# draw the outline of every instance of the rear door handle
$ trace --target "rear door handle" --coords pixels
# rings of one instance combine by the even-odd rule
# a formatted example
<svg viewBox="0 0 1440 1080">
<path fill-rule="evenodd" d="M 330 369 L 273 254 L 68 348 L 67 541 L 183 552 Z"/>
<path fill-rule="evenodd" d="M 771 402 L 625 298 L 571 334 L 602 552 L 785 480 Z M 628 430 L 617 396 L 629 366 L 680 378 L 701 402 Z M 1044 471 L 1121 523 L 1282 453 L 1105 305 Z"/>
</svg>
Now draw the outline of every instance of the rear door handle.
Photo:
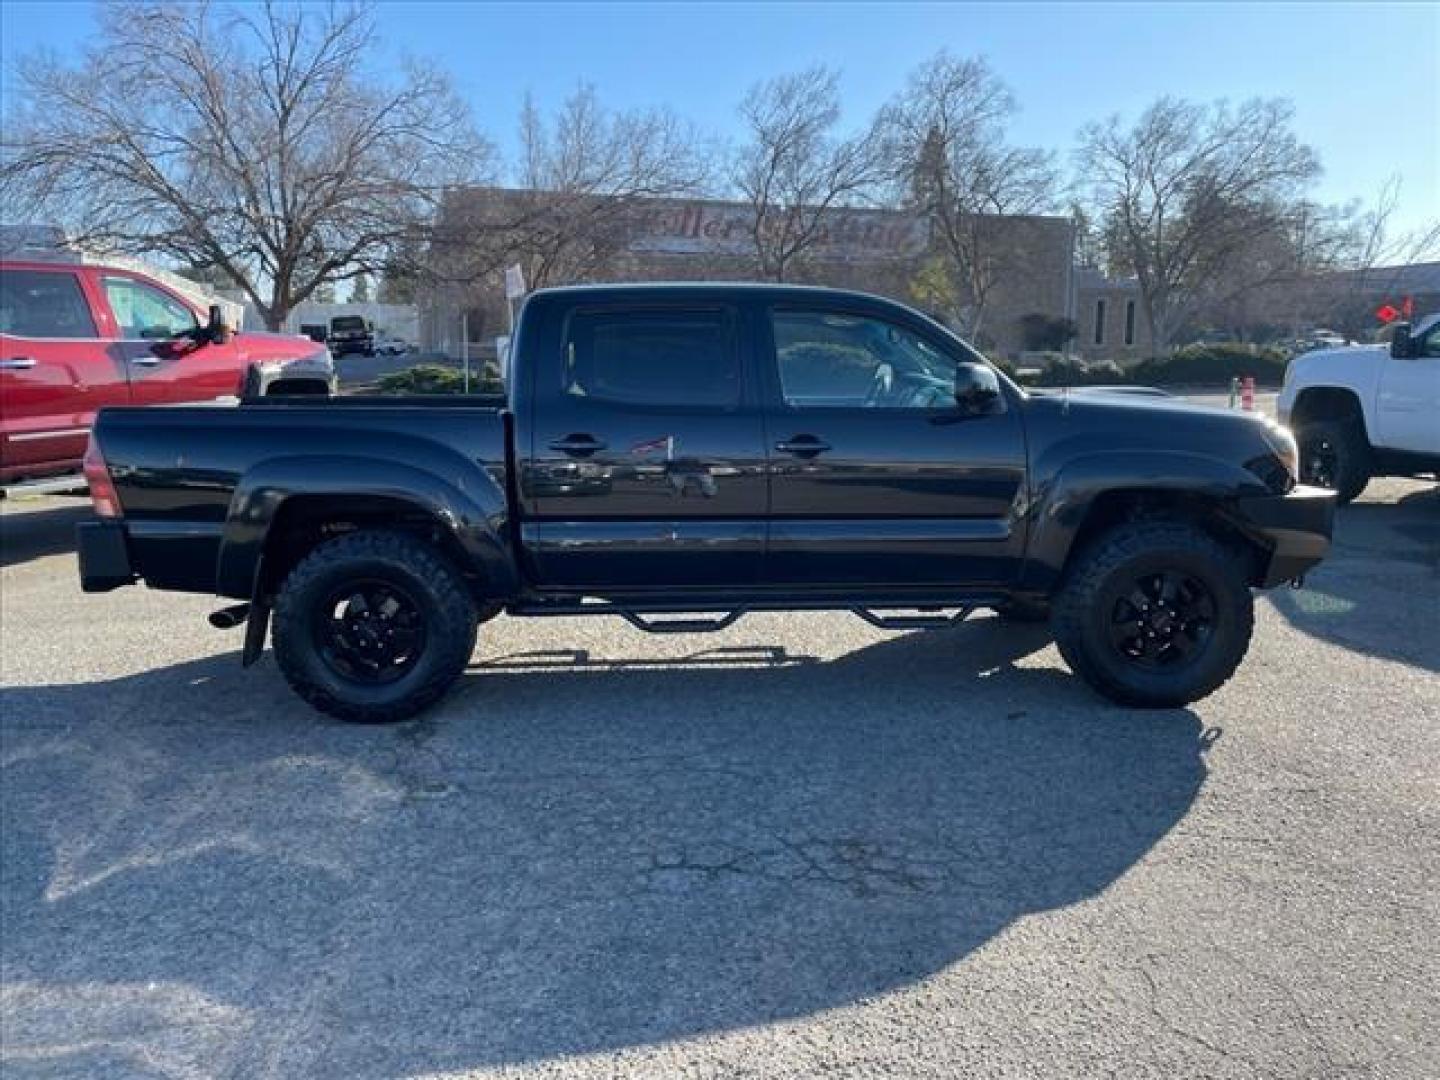
<svg viewBox="0 0 1440 1080">
<path fill-rule="evenodd" d="M 7 370 L 21 370 L 34 368 L 37 364 L 36 359 L 29 357 L 16 357 L 10 359 L 0 360 L 0 369 Z"/>
<path fill-rule="evenodd" d="M 573 434 L 551 441 L 548 445 L 553 450 L 574 456 L 586 456 L 608 447 L 604 441 L 587 434 Z"/>
<path fill-rule="evenodd" d="M 782 452 L 804 457 L 817 455 L 831 449 L 830 445 L 814 435 L 802 434 L 776 443 L 776 450 Z"/>
<path fill-rule="evenodd" d="M 132 357 L 129 362 L 134 365 L 141 366 L 155 366 L 161 363 L 160 358 L 148 356 Z"/>
</svg>

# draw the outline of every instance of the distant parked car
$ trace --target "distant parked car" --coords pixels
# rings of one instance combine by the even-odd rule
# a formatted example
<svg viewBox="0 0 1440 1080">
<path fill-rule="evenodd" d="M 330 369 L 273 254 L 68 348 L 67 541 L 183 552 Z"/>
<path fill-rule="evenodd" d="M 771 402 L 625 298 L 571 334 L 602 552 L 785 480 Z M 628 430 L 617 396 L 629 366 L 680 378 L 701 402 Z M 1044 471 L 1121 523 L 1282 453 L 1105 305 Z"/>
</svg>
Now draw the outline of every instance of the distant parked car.
<svg viewBox="0 0 1440 1080">
<path fill-rule="evenodd" d="M 96 410 L 111 405 L 166 405 L 285 393 L 330 394 L 334 385 L 334 367 L 327 349 L 299 336 L 234 331 L 225 325 L 218 305 L 205 312 L 193 300 L 136 269 L 76 262 L 0 260 L 0 485 L 47 482 L 51 487 L 78 471 Z"/>
<path fill-rule="evenodd" d="M 1388 345 L 1345 346 L 1311 351 L 1295 357 L 1288 366 L 1278 404 L 1279 418 L 1293 428 L 1299 445 L 1301 479 L 1337 491 L 1341 504 L 1357 498 L 1372 476 L 1440 473 L 1440 312 L 1414 325 L 1397 324 Z"/>
<path fill-rule="evenodd" d="M 374 350 L 378 355 L 387 356 L 394 356 L 403 355 L 416 350 L 416 346 L 398 337 L 379 337 L 375 343 Z"/>
<path fill-rule="evenodd" d="M 368 357 L 375 356 L 376 338 L 373 325 L 370 321 L 358 316 L 338 316 L 331 319 L 328 340 L 330 350 L 336 358 L 355 353 Z"/>
</svg>

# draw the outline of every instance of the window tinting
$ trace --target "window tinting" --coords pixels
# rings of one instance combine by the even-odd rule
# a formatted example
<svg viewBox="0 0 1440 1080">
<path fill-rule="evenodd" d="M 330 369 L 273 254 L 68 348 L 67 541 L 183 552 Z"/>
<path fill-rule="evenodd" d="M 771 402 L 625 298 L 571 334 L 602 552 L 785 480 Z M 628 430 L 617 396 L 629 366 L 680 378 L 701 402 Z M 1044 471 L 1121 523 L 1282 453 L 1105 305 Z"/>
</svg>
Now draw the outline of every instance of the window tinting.
<svg viewBox="0 0 1440 1080">
<path fill-rule="evenodd" d="M 778 311 L 772 321 L 781 387 L 786 406 L 799 408 L 947 408 L 954 405 L 955 360 L 906 329 L 878 319 L 835 312 Z"/>
<path fill-rule="evenodd" d="M 121 336 L 126 339 L 165 339 L 195 328 L 198 322 L 191 310 L 162 291 L 128 278 L 108 277 L 104 279 L 104 288 L 113 313 L 120 327 Z"/>
<path fill-rule="evenodd" d="M 739 404 L 741 383 L 740 367 L 725 313 L 717 311 L 692 312 L 580 312 L 571 317 L 565 349 L 565 386 L 569 395 L 639 405 L 725 408 Z"/>
<path fill-rule="evenodd" d="M 34 338 L 96 338 L 97 332 L 90 311 L 75 275 L 67 272 L 0 270 L 0 332 Z"/>
</svg>

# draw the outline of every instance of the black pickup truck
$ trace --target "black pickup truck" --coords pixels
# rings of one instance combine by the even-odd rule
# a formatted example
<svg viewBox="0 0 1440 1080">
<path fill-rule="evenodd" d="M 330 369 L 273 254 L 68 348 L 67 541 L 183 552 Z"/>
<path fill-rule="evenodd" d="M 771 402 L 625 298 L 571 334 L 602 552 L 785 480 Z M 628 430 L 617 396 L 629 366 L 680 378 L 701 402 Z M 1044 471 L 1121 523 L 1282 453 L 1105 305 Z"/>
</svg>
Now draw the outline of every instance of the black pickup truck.
<svg viewBox="0 0 1440 1080">
<path fill-rule="evenodd" d="M 1252 590 L 1298 578 L 1327 552 L 1334 495 L 1295 485 L 1296 445 L 1286 430 L 1260 418 L 1135 394 L 1023 392 L 945 328 L 896 303 L 852 292 L 760 285 L 636 285 L 560 288 L 531 295 L 519 319 L 506 397 L 266 399 L 235 408 L 114 409 L 101 412 L 85 465 L 99 519 L 78 527 L 82 587 L 101 592 L 142 579 L 153 588 L 214 593 L 237 602 L 211 616 L 217 626 L 247 622 L 243 662 L 259 657 L 272 619 L 274 653 L 292 688 L 315 707 L 351 721 L 403 719 L 439 699 L 470 659 L 479 625 L 495 615 L 617 615 L 648 631 L 719 630 L 749 610 L 848 609 L 886 628 L 942 625 L 984 607 L 1014 619 L 1049 619 L 1065 661 L 1103 695 L 1130 705 L 1174 706 L 1206 696 L 1231 676 L 1247 649 L 1253 622 Z"/>
</svg>

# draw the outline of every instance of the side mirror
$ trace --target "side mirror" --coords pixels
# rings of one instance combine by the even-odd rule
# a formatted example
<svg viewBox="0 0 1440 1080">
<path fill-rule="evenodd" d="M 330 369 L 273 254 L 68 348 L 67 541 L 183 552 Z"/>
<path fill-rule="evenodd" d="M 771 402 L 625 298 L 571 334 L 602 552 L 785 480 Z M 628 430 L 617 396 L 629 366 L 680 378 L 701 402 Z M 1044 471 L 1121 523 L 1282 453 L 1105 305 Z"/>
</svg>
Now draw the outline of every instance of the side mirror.
<svg viewBox="0 0 1440 1080">
<path fill-rule="evenodd" d="M 1413 353 L 1413 340 L 1410 334 L 1411 325 L 1407 322 L 1402 322 L 1394 325 L 1390 344 L 1390 354 L 1392 358 L 1409 358 Z"/>
<path fill-rule="evenodd" d="M 989 415 L 1003 411 L 1004 401 L 997 376 L 989 366 L 981 363 L 963 361 L 956 364 L 955 379 L 955 398 L 962 415 L 973 416 Z"/>
<path fill-rule="evenodd" d="M 215 344 L 224 345 L 229 343 L 233 336 L 233 329 L 225 324 L 222 310 L 219 304 L 212 304 L 209 308 L 208 321 L 205 330 L 205 336 L 207 340 Z"/>
</svg>

